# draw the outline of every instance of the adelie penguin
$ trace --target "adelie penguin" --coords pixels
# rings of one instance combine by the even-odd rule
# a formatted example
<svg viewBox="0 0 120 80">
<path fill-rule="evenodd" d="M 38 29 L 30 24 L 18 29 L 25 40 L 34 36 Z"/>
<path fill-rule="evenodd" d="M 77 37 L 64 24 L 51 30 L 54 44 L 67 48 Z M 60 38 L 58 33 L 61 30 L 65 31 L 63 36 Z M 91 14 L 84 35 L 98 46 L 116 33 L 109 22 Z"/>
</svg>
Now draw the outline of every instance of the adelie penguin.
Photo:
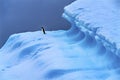
<svg viewBox="0 0 120 80">
<path fill-rule="evenodd" d="M 45 29 L 42 27 L 41 27 L 43 34 L 46 34 Z"/>
</svg>

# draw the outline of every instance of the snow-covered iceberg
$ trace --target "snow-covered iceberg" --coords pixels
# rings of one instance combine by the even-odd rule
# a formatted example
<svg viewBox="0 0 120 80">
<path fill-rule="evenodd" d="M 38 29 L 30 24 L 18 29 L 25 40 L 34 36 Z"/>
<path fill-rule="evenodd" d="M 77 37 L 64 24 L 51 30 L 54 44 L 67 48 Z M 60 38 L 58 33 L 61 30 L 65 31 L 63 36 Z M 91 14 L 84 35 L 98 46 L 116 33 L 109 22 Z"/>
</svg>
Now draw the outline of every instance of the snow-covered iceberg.
<svg viewBox="0 0 120 80">
<path fill-rule="evenodd" d="M 69 21 L 70 21 L 72 25 L 70 29 L 67 31 L 62 30 L 54 31 L 46 31 L 47 34 L 44 35 L 41 31 L 30 32 L 15 34 L 11 35 L 4 46 L 0 49 L 0 80 L 119 80 L 120 78 L 120 70 L 119 37 L 119 20 L 120 22 L 119 15 L 119 9 L 118 5 L 115 4 L 114 0 L 78 0 L 65 7 L 65 12 L 63 13 L 63 17 Z"/>
</svg>

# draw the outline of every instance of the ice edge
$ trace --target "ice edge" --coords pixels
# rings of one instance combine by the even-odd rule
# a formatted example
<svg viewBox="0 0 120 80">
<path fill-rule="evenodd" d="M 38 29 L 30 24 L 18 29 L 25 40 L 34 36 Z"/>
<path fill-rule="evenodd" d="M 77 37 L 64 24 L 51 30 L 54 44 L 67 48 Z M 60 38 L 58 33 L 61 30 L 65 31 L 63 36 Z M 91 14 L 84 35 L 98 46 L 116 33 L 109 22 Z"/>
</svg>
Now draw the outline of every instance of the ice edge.
<svg viewBox="0 0 120 80">
<path fill-rule="evenodd" d="M 81 21 L 76 19 L 76 16 L 78 15 L 73 15 L 68 12 L 64 9 L 64 14 L 63 12 L 62 17 L 69 21 L 71 24 L 71 25 L 75 25 L 71 27 L 75 27 L 74 26 L 78 28 L 85 29 L 84 31 L 86 31 L 90 34 L 94 35 L 95 39 L 98 41 L 102 42 L 102 43 L 105 47 L 106 48 L 111 51 L 111 52 L 116 54 L 116 55 L 120 57 L 120 48 L 116 46 L 116 43 L 114 42 L 110 42 L 105 36 L 97 34 L 96 31 L 97 33 L 97 28 L 95 28 L 87 27 L 91 24 L 90 23 L 86 23 L 86 22 L 81 20 Z"/>
</svg>

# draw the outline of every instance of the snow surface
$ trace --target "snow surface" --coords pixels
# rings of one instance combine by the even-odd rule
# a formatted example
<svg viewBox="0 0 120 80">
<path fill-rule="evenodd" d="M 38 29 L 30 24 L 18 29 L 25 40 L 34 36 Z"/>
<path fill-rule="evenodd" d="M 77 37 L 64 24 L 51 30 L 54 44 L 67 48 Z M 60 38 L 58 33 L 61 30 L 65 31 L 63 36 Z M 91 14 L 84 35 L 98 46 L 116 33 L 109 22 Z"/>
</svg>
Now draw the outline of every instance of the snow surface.
<svg viewBox="0 0 120 80">
<path fill-rule="evenodd" d="M 72 27 L 67 31 L 62 30 L 54 31 L 46 31 L 47 34 L 44 35 L 41 31 L 30 32 L 15 34 L 11 35 L 5 44 L 0 50 L 0 80 L 120 80 L 120 58 L 118 54 L 116 54 L 116 47 L 119 48 L 119 22 L 119 14 L 118 16 L 119 11 L 118 6 L 114 5 L 113 4 L 112 0 L 96 0 L 78 0 L 71 4 L 66 7 L 65 6 L 65 11 L 63 15 L 63 17 L 70 21 L 72 23 Z M 117 37 L 114 35 L 118 35 Z M 113 37 L 112 39 L 110 38 Z"/>
<path fill-rule="evenodd" d="M 81 38 L 81 41 L 77 41 L 77 37 L 75 35 L 71 35 L 70 31 L 64 31 L 60 30 L 58 31 L 49 31 L 45 32 L 48 33 L 45 35 L 40 31 L 15 34 L 11 36 L 10 37 L 6 43 L 0 50 L 0 80 L 82 80 L 119 80 L 120 78 L 120 66 L 119 61 L 120 63 L 120 58 L 116 55 L 106 50 L 102 51 L 104 48 L 101 43 L 97 44 L 93 41 L 92 46 L 88 39 L 90 39 L 89 35 L 83 35 L 85 36 Z"/>
</svg>

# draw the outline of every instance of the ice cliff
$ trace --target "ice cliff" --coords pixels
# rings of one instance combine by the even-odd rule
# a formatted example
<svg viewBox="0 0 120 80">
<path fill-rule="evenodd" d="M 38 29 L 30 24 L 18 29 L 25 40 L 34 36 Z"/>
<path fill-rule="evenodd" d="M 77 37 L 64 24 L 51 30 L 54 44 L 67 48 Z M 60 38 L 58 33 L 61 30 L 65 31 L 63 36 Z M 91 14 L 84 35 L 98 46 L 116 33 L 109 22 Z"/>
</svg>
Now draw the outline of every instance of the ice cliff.
<svg viewBox="0 0 120 80">
<path fill-rule="evenodd" d="M 5 44 L 0 50 L 0 80 L 119 80 L 120 78 L 120 54 L 119 50 L 120 46 L 119 39 L 120 34 L 119 31 L 119 20 L 120 22 L 119 16 L 120 10 L 118 4 L 117 6 L 115 0 L 76 0 L 76 1 L 69 5 L 65 7 L 65 9 L 63 15 L 64 18 L 71 22 L 71 28 L 67 31 L 62 30 L 54 31 L 46 31 L 47 34 L 44 35 L 41 31 L 30 32 L 15 34 L 11 35 Z"/>
<path fill-rule="evenodd" d="M 120 6 L 118 5 L 120 2 L 117 0 L 87 0 L 88 1 L 84 0 L 78 0 L 74 2 L 73 3 L 66 7 L 65 6 L 65 11 L 63 15 L 63 16 L 73 24 L 73 26 L 75 26 L 80 29 L 84 32 L 88 32 L 92 37 L 93 35 L 95 39 L 101 41 L 107 49 L 112 50 L 110 51 L 116 54 L 116 55 L 120 55 L 120 50 L 119 52 L 120 46 L 120 38 L 119 40 L 120 32 L 119 34 L 120 30 Z M 85 29 L 87 31 L 84 31 Z M 82 30 L 83 28 L 84 30 Z"/>
</svg>

